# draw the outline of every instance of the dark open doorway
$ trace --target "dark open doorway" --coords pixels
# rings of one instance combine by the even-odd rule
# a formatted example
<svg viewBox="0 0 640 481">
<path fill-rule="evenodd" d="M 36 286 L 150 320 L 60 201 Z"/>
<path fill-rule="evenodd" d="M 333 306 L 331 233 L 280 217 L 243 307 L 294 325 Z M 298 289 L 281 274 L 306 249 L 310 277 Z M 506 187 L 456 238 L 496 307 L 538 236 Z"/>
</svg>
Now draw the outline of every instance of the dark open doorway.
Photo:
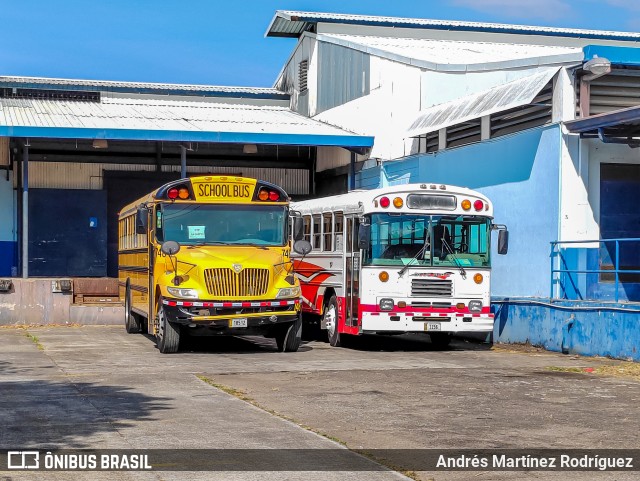
<svg viewBox="0 0 640 481">
<path fill-rule="evenodd" d="M 107 194 L 107 276 L 112 277 L 118 277 L 118 214 L 123 207 L 168 182 L 180 178 L 179 172 L 138 172 L 104 171 L 104 177 L 103 187 Z"/>
</svg>

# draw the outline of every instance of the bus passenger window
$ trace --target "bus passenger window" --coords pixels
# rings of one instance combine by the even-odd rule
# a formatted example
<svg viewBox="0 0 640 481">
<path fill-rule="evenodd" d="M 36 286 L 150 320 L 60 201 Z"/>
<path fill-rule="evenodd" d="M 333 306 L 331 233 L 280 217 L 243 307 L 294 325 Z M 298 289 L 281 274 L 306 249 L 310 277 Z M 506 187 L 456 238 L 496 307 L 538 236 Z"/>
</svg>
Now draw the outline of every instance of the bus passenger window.
<svg viewBox="0 0 640 481">
<path fill-rule="evenodd" d="M 321 243 L 321 215 L 313 215 L 312 245 L 313 250 L 319 250 Z"/>
<path fill-rule="evenodd" d="M 334 214 L 334 222 L 335 244 L 335 251 L 342 251 L 344 246 L 344 241 L 343 237 L 344 233 L 343 228 L 344 224 L 344 220 L 343 215 L 340 211 Z"/>
<path fill-rule="evenodd" d="M 323 247 L 323 251 L 333 251 L 333 217 L 331 213 L 324 213 L 323 216 L 323 234 L 324 240 Z"/>
<path fill-rule="evenodd" d="M 303 219 L 303 230 L 304 234 L 303 239 L 309 242 L 311 242 L 311 220 L 310 216 L 304 216 Z"/>
</svg>

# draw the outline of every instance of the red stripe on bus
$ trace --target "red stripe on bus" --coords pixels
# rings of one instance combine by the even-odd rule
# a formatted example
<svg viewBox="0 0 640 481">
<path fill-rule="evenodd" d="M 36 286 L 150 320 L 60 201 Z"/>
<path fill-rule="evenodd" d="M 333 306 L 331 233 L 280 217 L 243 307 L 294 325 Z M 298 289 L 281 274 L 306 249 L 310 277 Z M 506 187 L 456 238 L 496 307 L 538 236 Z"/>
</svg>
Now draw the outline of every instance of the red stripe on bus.
<svg viewBox="0 0 640 481">
<path fill-rule="evenodd" d="M 451 314 L 449 313 L 462 314 L 471 314 L 467 308 L 463 309 L 458 309 L 454 307 L 448 308 L 424 308 L 409 306 L 402 308 L 395 306 L 392 311 L 381 311 L 378 305 L 359 304 L 361 312 L 382 312 L 405 313 L 409 312 L 418 313 Z M 481 313 L 484 314 L 491 314 L 491 308 L 488 306 L 482 308 Z M 479 315 L 479 313 L 473 313 L 473 315 Z"/>
</svg>

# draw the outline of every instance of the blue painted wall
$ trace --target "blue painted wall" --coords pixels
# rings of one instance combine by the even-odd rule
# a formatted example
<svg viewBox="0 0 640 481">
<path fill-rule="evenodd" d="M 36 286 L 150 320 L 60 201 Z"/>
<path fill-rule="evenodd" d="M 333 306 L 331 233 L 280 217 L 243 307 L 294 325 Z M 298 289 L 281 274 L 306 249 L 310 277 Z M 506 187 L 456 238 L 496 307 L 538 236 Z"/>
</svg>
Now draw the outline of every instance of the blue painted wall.
<svg viewBox="0 0 640 481">
<path fill-rule="evenodd" d="M 11 275 L 11 268 L 16 265 L 15 221 L 15 196 L 13 188 L 13 182 L 11 172 L 7 181 L 6 171 L 0 171 L 0 276 L 6 277 Z"/>
<path fill-rule="evenodd" d="M 493 255 L 492 295 L 496 297 L 526 296 L 531 297 L 548 297 L 550 290 L 550 242 L 558 239 L 559 213 L 559 176 L 561 136 L 558 124 L 526 131 L 492 140 L 439 152 L 386 163 L 382 166 L 361 171 L 356 178 L 356 185 L 360 188 L 373 188 L 391 184 L 414 182 L 428 182 L 458 185 L 478 190 L 493 200 L 495 222 L 508 225 L 510 233 L 510 249 L 506 256 Z"/>
<path fill-rule="evenodd" d="M 631 310 L 629 305 L 606 303 L 577 303 L 569 301 L 558 302 L 551 306 L 538 305 L 524 298 L 507 303 L 493 304 L 496 320 L 494 327 L 494 339 L 498 339 L 502 342 L 527 342 L 554 351 L 587 355 L 596 355 L 640 361 L 640 312 Z M 605 306 L 599 310 L 597 306 Z"/>
</svg>

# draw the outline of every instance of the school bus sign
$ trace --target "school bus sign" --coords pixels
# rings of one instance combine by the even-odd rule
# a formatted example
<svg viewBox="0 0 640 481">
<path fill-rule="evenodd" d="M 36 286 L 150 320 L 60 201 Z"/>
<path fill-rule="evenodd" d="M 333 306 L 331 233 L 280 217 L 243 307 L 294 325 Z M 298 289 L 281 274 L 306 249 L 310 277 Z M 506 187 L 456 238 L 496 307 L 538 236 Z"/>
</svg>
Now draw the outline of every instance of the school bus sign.
<svg viewBox="0 0 640 481">
<path fill-rule="evenodd" d="M 192 181 L 196 201 L 238 202 L 241 203 L 251 201 L 254 195 L 255 187 L 255 181 L 249 182 L 253 179 L 243 179 L 242 181 L 226 182 L 222 182 L 204 181 L 200 182 Z"/>
</svg>

